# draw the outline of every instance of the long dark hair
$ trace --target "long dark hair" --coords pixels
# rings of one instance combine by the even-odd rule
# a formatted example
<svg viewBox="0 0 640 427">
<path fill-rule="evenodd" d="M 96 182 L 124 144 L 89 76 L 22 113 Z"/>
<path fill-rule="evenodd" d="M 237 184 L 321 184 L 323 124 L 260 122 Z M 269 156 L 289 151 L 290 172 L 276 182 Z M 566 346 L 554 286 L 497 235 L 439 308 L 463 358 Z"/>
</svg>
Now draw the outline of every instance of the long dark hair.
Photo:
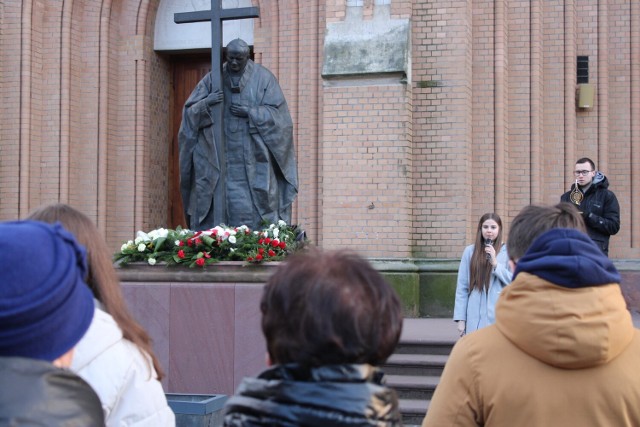
<svg viewBox="0 0 640 427">
<path fill-rule="evenodd" d="M 66 204 L 53 204 L 39 208 L 30 214 L 29 219 L 50 223 L 60 222 L 62 226 L 74 235 L 79 243 L 87 249 L 88 276 L 86 281 L 95 296 L 103 305 L 105 309 L 114 319 L 122 331 L 124 337 L 135 344 L 141 351 L 143 355 L 147 354 L 151 359 L 159 380 L 163 379 L 164 373 L 159 362 L 153 351 L 151 338 L 146 331 L 133 317 L 128 310 L 121 289 L 118 277 L 113 265 L 110 252 L 104 239 L 94 224 L 86 215 Z"/>
<path fill-rule="evenodd" d="M 493 268 L 486 255 L 484 248 L 484 239 L 482 235 L 482 226 L 485 221 L 489 220 L 493 220 L 499 225 L 499 232 L 497 237 L 492 244 L 494 246 L 497 256 L 502 246 L 503 227 L 501 219 L 496 213 L 485 213 L 479 220 L 476 233 L 474 249 L 471 259 L 469 271 L 469 293 L 475 289 L 481 290 L 488 289 L 490 283 L 491 273 Z"/>
</svg>

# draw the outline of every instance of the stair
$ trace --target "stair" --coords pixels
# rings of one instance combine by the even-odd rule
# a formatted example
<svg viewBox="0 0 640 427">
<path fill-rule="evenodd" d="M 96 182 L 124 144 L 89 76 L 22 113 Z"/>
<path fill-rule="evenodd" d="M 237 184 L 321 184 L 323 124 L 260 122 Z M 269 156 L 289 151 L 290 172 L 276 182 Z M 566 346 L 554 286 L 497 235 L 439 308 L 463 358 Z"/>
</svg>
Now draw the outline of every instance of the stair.
<svg viewBox="0 0 640 427">
<path fill-rule="evenodd" d="M 457 338 L 451 319 L 405 319 L 405 327 L 399 344 L 393 354 L 382 367 L 385 374 L 387 385 L 397 391 L 404 427 L 420 426 L 428 408 L 430 400 L 438 383 L 449 354 Z"/>
</svg>

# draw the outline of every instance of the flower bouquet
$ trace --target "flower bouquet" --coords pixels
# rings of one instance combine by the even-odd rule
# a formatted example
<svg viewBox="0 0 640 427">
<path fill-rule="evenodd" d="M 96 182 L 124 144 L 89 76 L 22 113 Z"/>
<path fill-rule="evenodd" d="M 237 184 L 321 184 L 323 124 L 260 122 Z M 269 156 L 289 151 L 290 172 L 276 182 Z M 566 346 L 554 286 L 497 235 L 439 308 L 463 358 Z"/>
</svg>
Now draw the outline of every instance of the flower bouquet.
<svg viewBox="0 0 640 427">
<path fill-rule="evenodd" d="M 283 221 L 279 221 L 260 231 L 250 229 L 244 225 L 237 227 L 217 226 L 209 230 L 195 231 L 179 228 L 174 230 L 161 228 L 146 233 L 139 230 L 134 239 L 123 244 L 119 252 L 114 255 L 114 261 L 120 265 L 125 265 L 132 262 L 146 262 L 150 265 L 161 263 L 168 266 L 177 265 L 185 265 L 191 267 L 203 267 L 221 261 L 242 261 L 253 263 L 281 260 L 303 246 L 305 233 L 296 226 L 289 226 Z"/>
</svg>

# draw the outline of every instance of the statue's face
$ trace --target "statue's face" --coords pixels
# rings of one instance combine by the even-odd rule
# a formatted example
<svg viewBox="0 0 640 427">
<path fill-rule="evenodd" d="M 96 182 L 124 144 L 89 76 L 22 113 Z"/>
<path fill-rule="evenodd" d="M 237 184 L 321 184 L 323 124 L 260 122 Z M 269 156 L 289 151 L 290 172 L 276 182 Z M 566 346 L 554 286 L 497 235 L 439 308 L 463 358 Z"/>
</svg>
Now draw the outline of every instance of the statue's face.
<svg viewBox="0 0 640 427">
<path fill-rule="evenodd" d="M 227 58 L 227 66 L 231 71 L 235 73 L 242 72 L 246 65 L 249 58 L 249 54 L 244 50 L 233 45 L 228 47 L 226 58 Z"/>
</svg>

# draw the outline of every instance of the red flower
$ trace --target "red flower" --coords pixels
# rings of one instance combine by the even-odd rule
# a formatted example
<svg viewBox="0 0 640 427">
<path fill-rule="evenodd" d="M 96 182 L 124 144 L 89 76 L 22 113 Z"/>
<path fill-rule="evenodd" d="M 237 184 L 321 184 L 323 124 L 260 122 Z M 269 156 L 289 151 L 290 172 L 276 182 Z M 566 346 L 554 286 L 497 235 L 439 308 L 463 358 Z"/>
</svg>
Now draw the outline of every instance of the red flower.
<svg viewBox="0 0 640 427">
<path fill-rule="evenodd" d="M 257 254 L 255 258 L 258 262 L 259 261 L 263 259 L 263 256 L 260 254 Z"/>
<path fill-rule="evenodd" d="M 212 229 L 212 233 L 213 235 L 217 235 L 218 233 L 218 229 Z"/>
<path fill-rule="evenodd" d="M 276 239 L 275 239 L 271 242 L 271 246 L 274 247 L 274 248 L 279 246 L 279 241 Z"/>
<path fill-rule="evenodd" d="M 204 251 L 203 256 L 208 259 L 212 257 L 211 256 L 209 253 L 205 252 Z"/>
<path fill-rule="evenodd" d="M 196 265 L 203 267 L 205 263 L 205 259 L 204 258 L 200 258 L 195 261 Z"/>
<path fill-rule="evenodd" d="M 247 259 L 245 260 L 249 261 L 253 261 L 253 257 L 247 257 Z"/>
<path fill-rule="evenodd" d="M 184 245 L 184 241 L 180 240 L 179 243 L 179 245 L 177 246 L 183 247 Z"/>
<path fill-rule="evenodd" d="M 188 239 L 187 240 L 187 244 L 188 246 L 192 246 L 193 242 L 191 238 L 190 238 Z"/>
<path fill-rule="evenodd" d="M 268 245 L 269 244 L 271 243 L 271 239 L 269 238 L 265 238 L 264 241 L 264 243 Z"/>
<path fill-rule="evenodd" d="M 185 258 L 185 254 L 183 250 L 179 250 L 177 254 L 180 259 L 181 257 L 181 259 Z"/>
<path fill-rule="evenodd" d="M 281 249 L 285 249 L 286 247 L 286 243 L 283 241 L 282 240 L 279 244 L 279 246 Z"/>
<path fill-rule="evenodd" d="M 258 248 L 258 250 L 259 254 L 263 254 L 264 252 L 264 248 Z"/>
<path fill-rule="evenodd" d="M 275 251 L 274 251 L 270 249 L 268 252 L 268 255 L 272 257 L 276 255 Z"/>
<path fill-rule="evenodd" d="M 195 241 L 196 245 L 200 245 L 202 244 L 202 240 L 200 238 L 196 238 Z"/>
<path fill-rule="evenodd" d="M 258 241 L 258 244 L 261 245 L 264 243 L 264 239 L 262 238 L 261 237 Z"/>
</svg>

